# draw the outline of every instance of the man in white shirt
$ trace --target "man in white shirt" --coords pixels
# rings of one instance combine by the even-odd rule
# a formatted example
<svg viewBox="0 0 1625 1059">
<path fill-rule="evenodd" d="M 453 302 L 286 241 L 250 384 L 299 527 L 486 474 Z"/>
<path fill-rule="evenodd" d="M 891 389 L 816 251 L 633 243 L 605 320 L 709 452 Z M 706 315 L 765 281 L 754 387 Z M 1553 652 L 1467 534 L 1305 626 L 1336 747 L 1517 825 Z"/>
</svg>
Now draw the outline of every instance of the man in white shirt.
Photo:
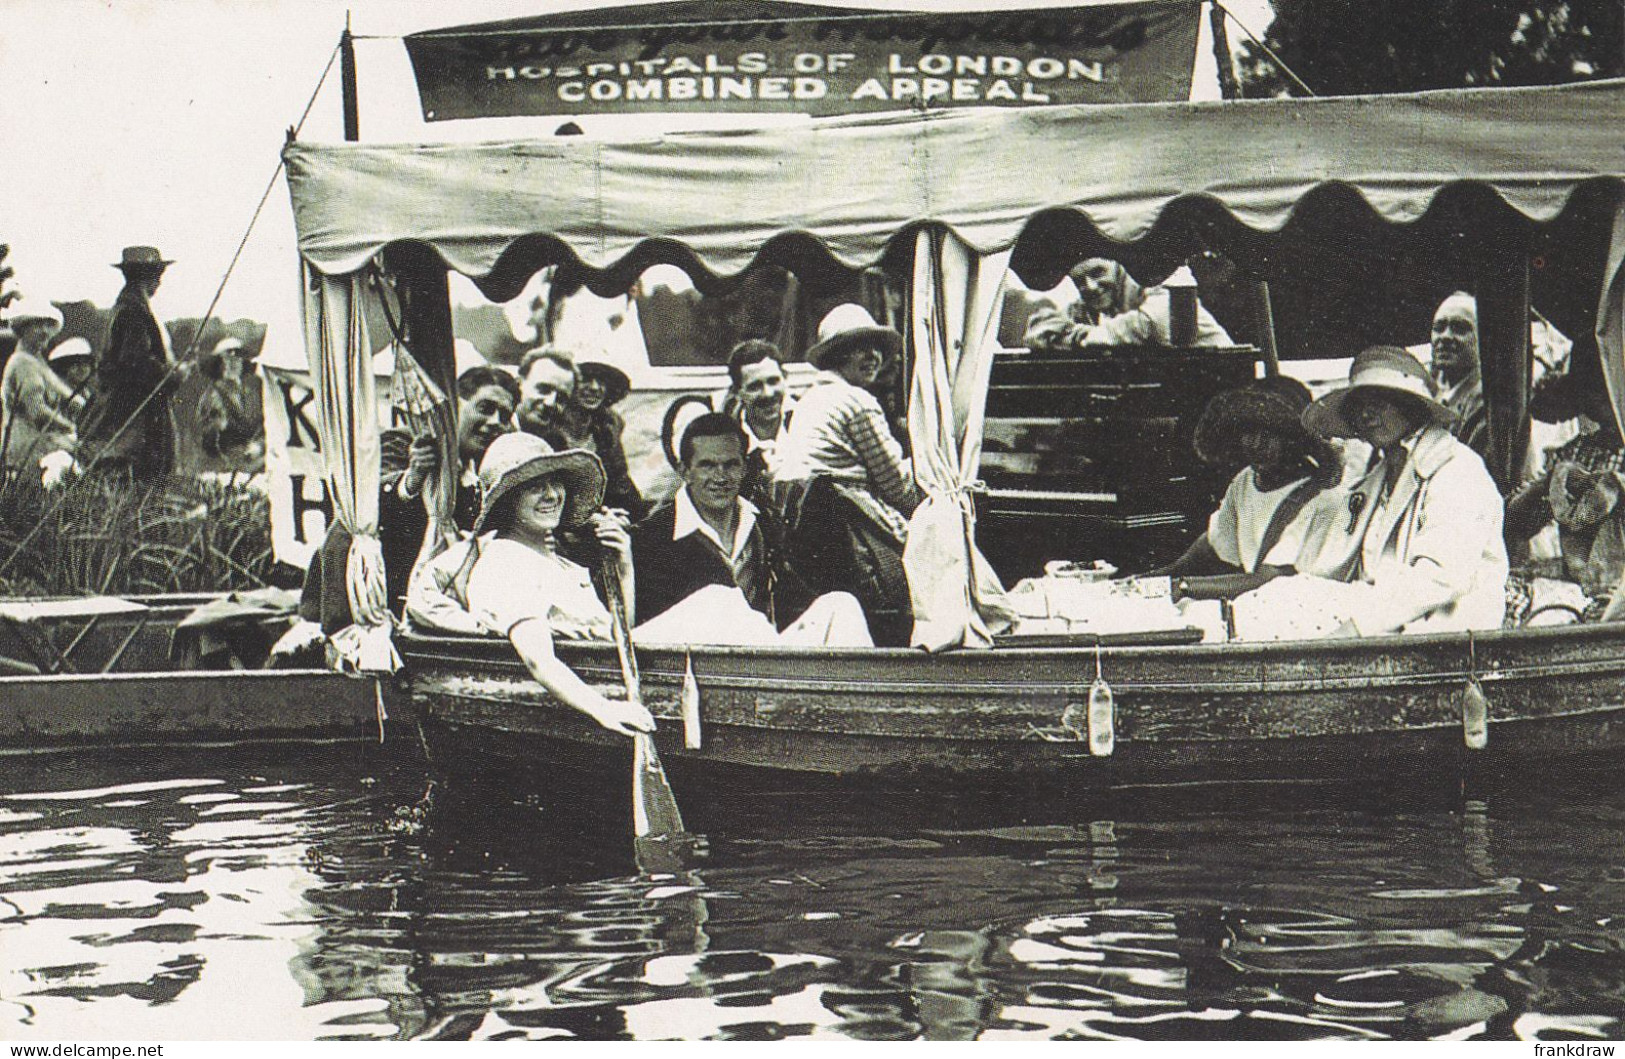
<svg viewBox="0 0 1625 1059">
<path fill-rule="evenodd" d="M 782 532 L 773 517 L 739 494 L 745 471 L 746 439 L 737 418 L 712 412 L 695 419 L 685 431 L 679 449 L 679 472 L 685 484 L 670 501 L 632 531 L 632 550 L 640 627 L 701 592 L 736 591 L 746 603 L 789 638 L 780 642 L 815 642 L 827 645 L 867 646 L 871 641 L 857 599 L 840 592 L 814 599 L 782 562 Z M 681 637 L 691 642 L 736 642 L 731 630 L 702 629 L 689 622 Z M 803 635 L 816 628 L 810 640 Z"/>
</svg>

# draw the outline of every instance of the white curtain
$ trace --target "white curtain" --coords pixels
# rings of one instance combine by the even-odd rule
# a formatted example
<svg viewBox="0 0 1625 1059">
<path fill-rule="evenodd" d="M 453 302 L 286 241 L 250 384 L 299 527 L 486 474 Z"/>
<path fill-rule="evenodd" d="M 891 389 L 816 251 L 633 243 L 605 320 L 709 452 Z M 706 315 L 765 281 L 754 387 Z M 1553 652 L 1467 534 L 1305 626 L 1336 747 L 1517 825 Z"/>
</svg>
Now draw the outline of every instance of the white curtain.
<svg viewBox="0 0 1625 1059">
<path fill-rule="evenodd" d="M 993 635 L 1009 628 L 1015 617 L 996 574 L 975 545 L 975 516 L 971 493 L 979 464 L 988 382 L 997 346 L 996 332 L 1010 250 L 982 256 L 948 230 L 932 229 L 919 232 L 916 244 L 910 326 L 914 357 L 908 418 L 915 479 L 925 496 L 911 519 L 903 558 L 915 619 L 912 643 L 931 651 L 990 647 Z"/>
<path fill-rule="evenodd" d="M 366 317 L 366 300 L 372 296 L 360 272 L 329 277 L 303 264 L 303 317 L 307 352 L 318 405 L 317 427 L 334 518 L 350 532 L 352 540 L 346 568 L 346 583 L 354 624 L 333 637 L 342 665 L 364 672 L 391 672 L 401 664 L 390 639 L 391 623 L 378 528 L 378 496 L 380 476 L 380 452 L 377 396 Z"/>
</svg>

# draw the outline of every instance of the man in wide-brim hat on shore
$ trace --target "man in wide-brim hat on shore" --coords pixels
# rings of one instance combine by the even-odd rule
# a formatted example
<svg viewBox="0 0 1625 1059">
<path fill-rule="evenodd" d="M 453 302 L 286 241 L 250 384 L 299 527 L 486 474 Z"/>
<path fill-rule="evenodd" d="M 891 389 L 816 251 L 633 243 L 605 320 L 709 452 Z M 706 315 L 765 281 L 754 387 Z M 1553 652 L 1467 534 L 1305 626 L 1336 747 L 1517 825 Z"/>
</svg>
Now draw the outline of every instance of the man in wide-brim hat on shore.
<svg viewBox="0 0 1625 1059">
<path fill-rule="evenodd" d="M 795 417 L 780 448 L 777 490 L 784 499 L 785 522 L 792 527 L 792 552 L 806 559 L 802 575 L 817 592 L 848 591 L 861 600 L 878 643 L 906 642 L 912 625 L 907 584 L 900 562 L 909 518 L 919 500 L 909 465 L 875 395 L 867 389 L 902 352 L 903 338 L 895 329 L 879 325 L 861 305 L 846 303 L 831 309 L 818 326 L 818 341 L 808 352 L 808 360 L 820 370 L 798 403 Z"/>
<path fill-rule="evenodd" d="M 89 467 L 125 472 L 141 482 L 156 483 L 174 471 L 176 430 L 169 402 L 182 374 L 175 367 L 167 333 L 149 304 L 170 264 L 154 246 L 128 246 L 114 265 L 125 275 L 125 285 L 114 302 L 108 340 L 96 371 L 95 396 L 88 412 L 81 445 L 82 461 Z"/>
</svg>

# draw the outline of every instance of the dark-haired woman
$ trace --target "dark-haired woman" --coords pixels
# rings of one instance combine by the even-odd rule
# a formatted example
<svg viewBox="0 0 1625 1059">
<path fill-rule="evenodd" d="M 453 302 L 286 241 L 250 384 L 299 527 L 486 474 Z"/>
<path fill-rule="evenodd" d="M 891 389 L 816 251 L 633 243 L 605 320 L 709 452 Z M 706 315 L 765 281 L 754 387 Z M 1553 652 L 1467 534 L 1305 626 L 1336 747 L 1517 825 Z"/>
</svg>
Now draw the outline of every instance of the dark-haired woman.
<svg viewBox="0 0 1625 1059">
<path fill-rule="evenodd" d="M 604 361 L 578 358 L 577 367 L 580 376 L 575 400 L 585 420 L 586 434 L 591 448 L 603 464 L 606 482 L 604 502 L 608 507 L 625 511 L 633 523 L 641 521 L 651 508 L 631 478 L 623 442 L 625 419 L 613 408 L 630 392 L 630 379 L 623 371 Z"/>
<path fill-rule="evenodd" d="M 1232 480 L 1218 509 L 1211 516 L 1206 530 L 1178 560 L 1156 572 L 1176 578 L 1174 598 L 1212 599 L 1230 598 L 1296 571 L 1299 555 L 1320 511 L 1314 500 L 1340 476 L 1342 462 L 1329 444 L 1306 431 L 1299 420 L 1311 398 L 1308 389 L 1294 379 L 1279 376 L 1220 394 L 1209 403 L 1195 430 L 1197 454 L 1210 465 L 1243 467 Z"/>
</svg>

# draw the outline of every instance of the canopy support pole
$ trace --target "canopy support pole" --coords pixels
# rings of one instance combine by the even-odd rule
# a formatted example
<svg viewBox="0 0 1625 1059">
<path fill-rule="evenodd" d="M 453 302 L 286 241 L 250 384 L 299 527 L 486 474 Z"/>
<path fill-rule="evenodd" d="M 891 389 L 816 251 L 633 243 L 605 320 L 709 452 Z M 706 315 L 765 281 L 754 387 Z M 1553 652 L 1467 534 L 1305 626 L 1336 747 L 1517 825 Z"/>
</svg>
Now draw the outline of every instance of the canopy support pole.
<svg viewBox="0 0 1625 1059">
<path fill-rule="evenodd" d="M 392 278 L 401 306 L 404 355 L 411 357 L 449 402 L 450 436 L 440 439 L 443 466 L 455 468 L 442 487 L 446 493 L 433 493 L 428 506 L 430 518 L 419 563 L 433 556 L 456 531 L 454 498 L 459 469 L 455 350 L 447 268 L 435 254 L 422 246 L 408 244 L 385 249 L 383 267 Z"/>
<path fill-rule="evenodd" d="M 1488 442 L 1485 464 L 1502 492 L 1508 492 L 1521 478 L 1529 443 L 1528 403 L 1532 362 L 1530 344 L 1530 267 L 1524 244 L 1520 239 L 1515 246 L 1486 247 L 1480 259 L 1476 288 L 1481 371 L 1487 416 Z"/>
<path fill-rule="evenodd" d="M 355 49 L 348 11 L 345 26 L 340 39 L 341 91 L 343 119 L 343 136 L 346 141 L 355 142 L 359 140 L 359 115 Z"/>
<path fill-rule="evenodd" d="M 1208 10 L 1214 58 L 1221 97 L 1226 100 L 1238 98 L 1240 94 L 1234 69 L 1226 23 L 1226 13 L 1220 5 L 1209 2 Z"/>
<path fill-rule="evenodd" d="M 384 267 L 395 279 L 402 303 L 403 323 L 410 353 L 437 386 L 448 395 L 454 393 L 455 375 L 454 327 L 451 311 L 447 269 L 435 254 L 420 246 L 404 245 L 386 249 L 384 256 Z"/>
</svg>

